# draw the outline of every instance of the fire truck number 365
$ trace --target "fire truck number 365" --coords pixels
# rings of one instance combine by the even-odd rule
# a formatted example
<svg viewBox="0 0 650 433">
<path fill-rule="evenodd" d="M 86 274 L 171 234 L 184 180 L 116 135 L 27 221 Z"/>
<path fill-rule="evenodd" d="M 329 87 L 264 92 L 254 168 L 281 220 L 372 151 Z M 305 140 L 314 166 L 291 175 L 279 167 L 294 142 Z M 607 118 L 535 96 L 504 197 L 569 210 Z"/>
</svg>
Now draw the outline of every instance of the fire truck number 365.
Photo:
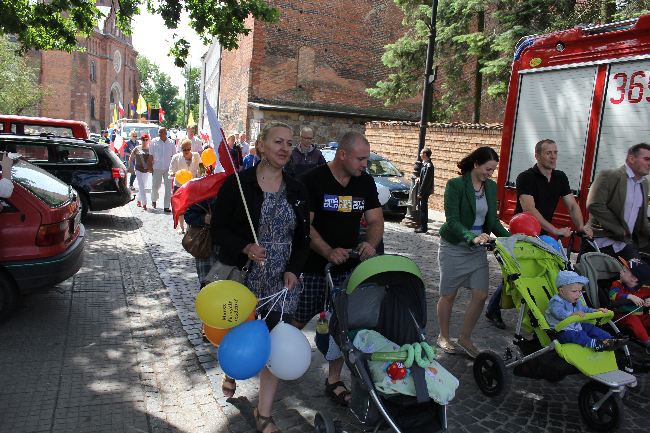
<svg viewBox="0 0 650 433">
<path fill-rule="evenodd" d="M 627 99 L 627 102 L 635 104 L 641 102 L 642 102 L 646 85 L 647 85 L 650 90 L 650 71 L 648 74 L 644 71 L 635 71 L 630 75 L 628 81 L 628 74 L 624 72 L 616 73 L 612 78 L 616 85 L 617 97 L 611 97 L 609 101 L 613 104 L 619 104 L 623 102 Z M 650 102 L 650 96 L 646 96 L 645 101 Z"/>
</svg>

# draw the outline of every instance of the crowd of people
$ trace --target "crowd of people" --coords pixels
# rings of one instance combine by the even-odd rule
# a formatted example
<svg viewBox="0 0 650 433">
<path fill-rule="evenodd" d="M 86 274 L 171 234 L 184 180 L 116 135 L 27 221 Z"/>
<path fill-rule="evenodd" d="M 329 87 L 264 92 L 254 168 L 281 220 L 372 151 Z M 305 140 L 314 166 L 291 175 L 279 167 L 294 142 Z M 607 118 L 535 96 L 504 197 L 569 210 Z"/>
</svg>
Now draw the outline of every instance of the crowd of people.
<svg viewBox="0 0 650 433">
<path fill-rule="evenodd" d="M 327 164 L 313 141 L 314 131 L 306 126 L 300 132 L 299 143 L 294 144 L 294 130 L 284 123 L 269 122 L 251 146 L 244 135 L 229 134 L 225 139 L 242 188 L 232 174 L 213 198 L 190 206 L 183 217 L 187 226 L 210 227 L 214 252 L 207 258 L 195 258 L 198 281 L 202 282 L 216 261 L 245 270 L 244 284 L 260 299 L 288 289 L 286 300 L 258 312 L 271 330 L 282 320 L 300 329 L 322 311 L 328 291 L 324 271 L 326 263 L 333 263 L 332 279 L 336 287 L 349 276 L 355 264 L 349 260 L 351 250 L 357 250 L 362 261 L 375 255 L 384 235 L 384 221 L 376 185 L 366 170 L 371 146 L 363 134 L 351 131 L 341 137 L 334 159 Z M 640 144 L 629 149 L 625 165 L 617 170 L 600 172 L 586 202 L 591 216 L 586 224 L 564 173 L 556 169 L 558 151 L 556 143 L 546 138 L 535 145 L 536 163 L 517 177 L 517 212 L 528 212 L 538 220 L 544 233 L 557 237 L 570 236 L 572 228 L 554 224 L 553 214 L 561 198 L 576 229 L 593 238 L 602 251 L 631 260 L 612 289 L 612 299 L 625 299 L 631 305 L 650 306 L 647 290 L 640 285 L 650 283 L 650 270 L 636 265 L 650 237 L 650 228 L 646 216 L 648 183 L 645 178 L 650 172 L 650 145 Z M 444 196 L 445 222 L 441 228 L 438 256 L 440 275 L 437 311 L 439 330 L 437 344 L 443 351 L 476 357 L 480 351 L 471 337 L 482 312 L 488 295 L 489 269 L 485 245 L 492 236 L 506 237 L 511 235 L 497 217 L 497 187 L 492 178 L 500 157 L 491 147 L 480 147 L 458 162 L 459 176 L 448 181 Z M 161 127 L 158 137 L 149 144 L 149 137 L 130 137 L 128 166 L 133 168 L 139 189 L 138 204 L 146 210 L 147 202 L 142 178 L 147 172 L 154 175 L 151 205 L 156 208 L 160 183 L 165 182 L 164 211 L 169 210 L 169 197 L 179 184 L 172 185 L 175 173 L 186 168 L 195 178 L 201 175 L 200 153 L 205 146 L 190 132 L 176 149 Z M 558 321 L 570 314 L 582 314 L 592 310 L 575 307 L 584 279 L 574 273 L 558 276 L 559 291 L 547 312 L 549 321 Z M 280 381 L 266 368 L 260 373 L 259 398 L 254 412 L 258 432 L 279 431 L 272 417 L 272 404 Z M 329 366 L 323 392 L 337 404 L 348 405 L 352 395 L 340 376 L 345 362 L 339 349 L 331 346 L 324 354 Z M 619 342 L 601 329 L 579 325 L 564 331 L 562 339 L 599 350 L 614 350 Z M 427 209 L 434 181 L 430 149 L 423 149 L 420 155 L 423 163 L 416 194 L 420 210 Z M 454 303 L 460 288 L 470 289 L 471 298 L 464 314 L 460 336 L 456 340 L 450 337 L 450 322 Z M 497 327 L 506 327 L 500 315 L 500 287 L 488 305 L 486 318 Z M 642 341 L 650 346 L 647 330 L 650 323 L 642 311 L 628 319 Z M 228 398 L 236 393 L 237 381 L 225 375 L 222 391 Z M 427 232 L 428 214 L 422 211 L 418 232 Z M 360 222 L 363 217 L 368 227 L 364 238 L 360 240 Z M 615 312 L 620 317 L 630 311 L 629 305 Z"/>
</svg>

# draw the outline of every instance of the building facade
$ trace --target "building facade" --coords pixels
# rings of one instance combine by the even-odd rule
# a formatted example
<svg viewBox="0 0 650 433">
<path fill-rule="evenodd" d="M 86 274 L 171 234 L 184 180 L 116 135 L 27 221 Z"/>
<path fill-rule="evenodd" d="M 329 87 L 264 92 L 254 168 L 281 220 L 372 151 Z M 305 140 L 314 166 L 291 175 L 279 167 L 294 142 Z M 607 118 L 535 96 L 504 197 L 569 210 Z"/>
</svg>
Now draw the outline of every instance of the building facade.
<svg viewBox="0 0 650 433">
<path fill-rule="evenodd" d="M 251 30 L 249 34 L 240 38 L 238 50 L 221 51 L 218 78 L 218 115 L 226 132 L 245 131 L 254 139 L 266 121 L 279 120 L 289 123 L 297 133 L 302 125 L 314 128 L 317 143 L 325 143 L 338 139 L 343 132 L 350 129 L 362 130 L 366 121 L 387 119 L 415 120 L 419 118 L 420 98 L 414 98 L 395 106 L 385 107 L 383 101 L 369 96 L 365 91 L 389 75 L 381 60 L 385 45 L 395 41 L 403 33 L 401 12 L 394 4 L 393 0 L 282 1 L 272 0 L 268 3 L 280 11 L 280 21 L 275 24 L 268 24 L 249 18 L 245 26 Z M 205 62 L 204 69 L 206 76 L 214 75 Z"/>
<path fill-rule="evenodd" d="M 125 111 L 125 115 L 129 117 L 129 105 L 132 100 L 136 103 L 140 85 L 136 64 L 136 53 L 131 42 L 131 37 L 123 34 L 116 26 L 115 13 L 116 2 L 109 0 L 97 0 L 97 7 L 106 14 L 106 18 L 98 23 L 98 27 L 88 38 L 80 39 L 78 44 L 86 50 L 70 53 L 52 50 L 48 51 L 33 51 L 28 54 L 31 63 L 40 68 L 40 84 L 46 93 L 39 107 L 39 116 L 86 121 L 92 132 L 97 132 L 107 127 L 113 120 L 114 109 L 120 102 Z"/>
</svg>

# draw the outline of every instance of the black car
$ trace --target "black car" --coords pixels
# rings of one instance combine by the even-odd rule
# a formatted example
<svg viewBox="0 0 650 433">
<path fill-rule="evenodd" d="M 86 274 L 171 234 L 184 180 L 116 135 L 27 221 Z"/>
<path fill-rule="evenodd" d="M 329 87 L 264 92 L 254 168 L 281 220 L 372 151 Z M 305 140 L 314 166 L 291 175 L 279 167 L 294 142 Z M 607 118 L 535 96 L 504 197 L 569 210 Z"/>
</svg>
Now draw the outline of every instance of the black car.
<svg viewBox="0 0 650 433">
<path fill-rule="evenodd" d="M 88 211 L 96 211 L 105 210 L 121 206 L 132 200 L 131 193 L 126 180 L 126 169 L 122 161 L 106 144 L 96 143 L 90 140 L 58 137 L 51 135 L 34 136 L 7 134 L 0 134 L 0 151 L 7 151 L 21 154 L 24 159 L 44 169 L 72 187 L 78 192 L 81 201 L 82 217 L 86 215 Z"/>
</svg>

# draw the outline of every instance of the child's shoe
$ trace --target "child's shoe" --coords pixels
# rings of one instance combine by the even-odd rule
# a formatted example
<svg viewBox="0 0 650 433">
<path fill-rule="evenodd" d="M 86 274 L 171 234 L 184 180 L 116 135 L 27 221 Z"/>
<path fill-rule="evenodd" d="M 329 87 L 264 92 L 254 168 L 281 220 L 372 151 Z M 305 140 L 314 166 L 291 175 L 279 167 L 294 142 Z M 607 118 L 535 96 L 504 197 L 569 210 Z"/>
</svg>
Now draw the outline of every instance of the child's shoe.
<svg viewBox="0 0 650 433">
<path fill-rule="evenodd" d="M 596 345 L 595 343 L 594 349 L 596 352 L 609 351 L 613 351 L 618 349 L 624 346 L 628 342 L 627 338 L 616 339 L 612 338 L 612 339 L 597 340 Z"/>
</svg>

